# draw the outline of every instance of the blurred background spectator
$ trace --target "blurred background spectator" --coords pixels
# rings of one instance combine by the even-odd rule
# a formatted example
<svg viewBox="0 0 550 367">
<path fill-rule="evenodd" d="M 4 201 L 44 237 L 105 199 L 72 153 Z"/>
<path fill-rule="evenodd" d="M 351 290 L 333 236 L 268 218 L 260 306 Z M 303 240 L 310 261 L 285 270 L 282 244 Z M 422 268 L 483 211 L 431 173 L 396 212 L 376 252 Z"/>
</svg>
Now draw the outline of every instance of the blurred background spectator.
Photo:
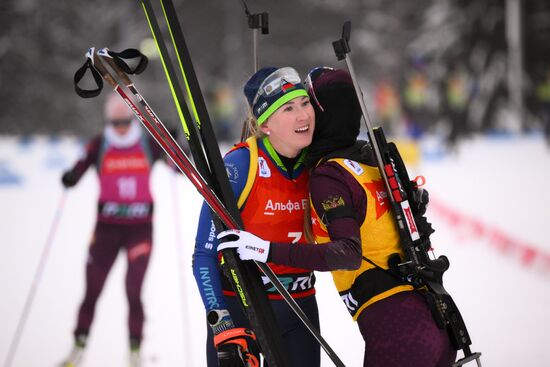
<svg viewBox="0 0 550 367">
<path fill-rule="evenodd" d="M 540 77 L 534 87 L 535 100 L 535 104 L 534 108 L 535 112 L 540 119 L 542 124 L 544 133 L 547 141 L 550 147 L 550 66 L 548 66 L 544 72 Z"/>
<path fill-rule="evenodd" d="M 410 137 L 419 138 L 423 133 L 444 132 L 450 145 L 470 132 L 515 132 L 548 129 L 548 63 L 550 51 L 546 43 L 550 36 L 550 3 L 545 0 L 438 0 L 399 1 L 365 0 L 298 0 L 290 6 L 266 0 L 257 0 L 250 4 L 251 12 L 269 12 L 270 34 L 260 36 L 260 66 L 266 60 L 279 65 L 291 63 L 304 75 L 314 65 L 345 66 L 334 58 L 331 42 L 338 38 L 344 21 L 352 20 L 352 56 L 370 108 L 374 107 L 374 116 L 392 133 L 407 132 Z M 178 121 L 155 48 L 151 46 L 150 33 L 143 12 L 132 0 L 115 2 L 74 0 L 69 4 L 6 0 L 0 6 L 0 20 L 3 26 L 0 35 L 0 100 L 4 101 L 0 121 L 0 134 L 67 133 L 88 138 L 99 131 L 101 123 L 89 118 L 99 106 L 76 97 L 71 86 L 73 73 L 82 62 L 85 50 L 91 46 L 107 46 L 114 50 L 139 47 L 152 58 L 149 69 L 135 80 L 164 121 Z M 252 36 L 240 1 L 177 1 L 176 5 L 216 131 L 222 140 L 232 141 L 238 138 L 246 110 L 239 88 L 252 72 Z"/>
<path fill-rule="evenodd" d="M 440 89 L 442 114 L 447 120 L 446 122 L 449 126 L 449 132 L 447 141 L 450 146 L 453 146 L 459 138 L 466 136 L 471 130 L 468 113 L 471 100 L 473 98 L 475 90 L 475 85 L 467 69 L 458 61 L 451 61 Z"/>
</svg>

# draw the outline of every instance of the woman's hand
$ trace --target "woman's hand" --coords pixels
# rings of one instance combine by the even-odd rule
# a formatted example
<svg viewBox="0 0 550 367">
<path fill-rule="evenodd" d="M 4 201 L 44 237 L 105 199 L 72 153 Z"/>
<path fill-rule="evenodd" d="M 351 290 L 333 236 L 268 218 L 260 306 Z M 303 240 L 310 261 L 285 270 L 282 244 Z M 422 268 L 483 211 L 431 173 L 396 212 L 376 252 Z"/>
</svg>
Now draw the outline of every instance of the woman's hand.
<svg viewBox="0 0 550 367">
<path fill-rule="evenodd" d="M 265 263 L 268 259 L 270 244 L 270 242 L 262 239 L 248 232 L 241 230 L 225 230 L 227 231 L 220 232 L 217 237 L 220 242 L 216 250 L 220 251 L 231 248 L 236 249 L 239 256 L 242 260 L 252 260 Z"/>
</svg>

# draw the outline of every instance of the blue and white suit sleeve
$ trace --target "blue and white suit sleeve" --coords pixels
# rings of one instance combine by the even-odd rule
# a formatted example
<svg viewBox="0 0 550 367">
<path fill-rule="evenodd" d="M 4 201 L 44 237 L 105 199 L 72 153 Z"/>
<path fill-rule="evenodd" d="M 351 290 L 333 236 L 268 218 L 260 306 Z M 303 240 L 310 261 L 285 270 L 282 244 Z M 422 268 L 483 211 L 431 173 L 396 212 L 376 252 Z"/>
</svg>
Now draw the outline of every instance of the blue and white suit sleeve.
<svg viewBox="0 0 550 367">
<path fill-rule="evenodd" d="M 212 218 L 209 206 L 204 202 L 203 204 L 200 215 L 195 244 L 193 259 L 193 271 L 199 290 L 202 300 L 207 312 L 213 309 L 223 309 L 227 308 L 222 291 L 221 280 L 222 274 L 218 263 L 216 231 Z M 224 162 L 230 182 L 231 186 L 237 199 L 246 185 L 250 162 L 250 155 L 249 150 L 245 148 L 241 148 L 228 153 L 224 158 Z"/>
</svg>

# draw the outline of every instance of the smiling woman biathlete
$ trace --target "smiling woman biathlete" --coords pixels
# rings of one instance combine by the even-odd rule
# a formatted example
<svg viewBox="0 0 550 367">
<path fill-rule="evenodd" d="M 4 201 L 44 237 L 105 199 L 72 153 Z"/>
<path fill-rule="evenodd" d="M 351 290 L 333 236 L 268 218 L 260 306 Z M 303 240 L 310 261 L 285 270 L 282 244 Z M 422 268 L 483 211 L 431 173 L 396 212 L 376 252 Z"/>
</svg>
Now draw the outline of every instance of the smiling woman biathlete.
<svg viewBox="0 0 550 367">
<path fill-rule="evenodd" d="M 438 327 L 422 294 L 391 271 L 389 258 L 396 255 L 403 261 L 403 251 L 399 242 L 398 229 L 388 207 L 389 201 L 369 142 L 358 140 L 362 115 L 351 77 L 347 72 L 326 67 L 312 69 L 306 80 L 316 115 L 316 128 L 307 156 L 307 165 L 312 167 L 309 182 L 314 240 L 309 243 L 303 243 L 298 246 L 287 243 L 281 243 L 243 231 L 227 230 L 217 236 L 223 242 L 217 249 L 235 248 L 242 260 L 270 261 L 279 265 L 299 266 L 322 271 L 331 271 L 339 295 L 364 338 L 364 367 L 450 367 L 456 356 L 446 330 Z M 425 199 L 423 210 L 419 211 L 416 223 L 425 227 L 422 234 L 432 229 L 426 219 L 420 220 L 426 204 Z"/>
<path fill-rule="evenodd" d="M 293 68 L 287 67 L 282 68 L 266 67 L 254 74 L 245 85 L 244 92 L 253 115 L 251 130 L 255 135 L 233 148 L 224 158 L 225 166 L 247 230 L 271 241 L 299 243 L 304 243 L 303 228 L 304 209 L 308 199 L 308 174 L 304 165 L 305 155 L 304 150 L 311 142 L 314 129 L 315 115 L 307 93 L 301 83 L 299 75 Z M 254 366 L 257 358 L 256 346 L 251 346 L 252 340 L 244 331 L 240 337 L 252 349 L 252 353 L 242 355 L 236 343 L 225 343 L 228 335 L 234 335 L 238 328 L 250 328 L 249 323 L 227 281 L 221 274 L 218 263 L 216 235 L 208 207 L 203 205 L 196 240 L 193 268 L 198 287 L 206 310 L 208 323 L 207 354 L 208 366 Z M 267 284 L 266 289 L 286 345 L 290 366 L 320 366 L 320 347 L 312 335 L 271 285 Z M 314 325 L 320 327 L 314 285 L 315 279 L 311 270 L 290 266 L 269 264 Z"/>
</svg>

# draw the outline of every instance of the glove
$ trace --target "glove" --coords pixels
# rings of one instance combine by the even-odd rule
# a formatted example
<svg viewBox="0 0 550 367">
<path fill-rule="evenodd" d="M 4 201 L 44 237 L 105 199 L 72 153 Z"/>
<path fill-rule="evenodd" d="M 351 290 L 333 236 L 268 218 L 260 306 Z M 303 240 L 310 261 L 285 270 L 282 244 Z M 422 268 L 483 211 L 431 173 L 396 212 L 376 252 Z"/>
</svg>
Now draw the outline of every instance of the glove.
<svg viewBox="0 0 550 367">
<path fill-rule="evenodd" d="M 429 200 L 429 195 L 428 191 L 422 188 L 416 187 L 413 192 L 413 198 L 412 209 L 414 213 L 420 215 L 424 215 L 426 211 Z M 412 181 L 414 186 L 416 183 Z"/>
<path fill-rule="evenodd" d="M 428 191 L 418 186 L 425 184 L 425 179 L 422 175 L 410 181 L 413 188 L 413 197 L 410 203 L 416 225 L 418 230 L 422 237 L 427 238 L 435 231 L 432 227 L 431 223 L 427 221 L 427 219 L 425 215 L 428 203 L 429 203 L 429 195 Z"/>
<path fill-rule="evenodd" d="M 255 343 L 256 337 L 252 330 L 243 328 L 234 328 L 225 331 L 219 334 L 214 337 L 214 343 L 217 350 L 218 362 L 220 367 L 259 367 L 259 357 Z M 252 351 L 256 348 L 256 352 Z"/>
<path fill-rule="evenodd" d="M 75 186 L 78 181 L 78 175 L 73 170 L 69 170 L 64 173 L 61 180 L 63 185 L 65 188 L 69 188 Z"/>
<path fill-rule="evenodd" d="M 415 222 L 419 233 L 420 233 L 421 237 L 428 238 L 431 234 L 435 232 L 435 231 L 432 226 L 432 225 L 427 219 L 425 215 L 414 215 Z"/>
<path fill-rule="evenodd" d="M 225 230 L 227 231 L 220 232 L 217 237 L 220 242 L 217 248 L 218 251 L 231 248 L 235 248 L 239 256 L 242 260 L 253 260 L 265 263 L 267 261 L 269 253 L 270 243 L 248 232 L 240 230 Z"/>
</svg>

